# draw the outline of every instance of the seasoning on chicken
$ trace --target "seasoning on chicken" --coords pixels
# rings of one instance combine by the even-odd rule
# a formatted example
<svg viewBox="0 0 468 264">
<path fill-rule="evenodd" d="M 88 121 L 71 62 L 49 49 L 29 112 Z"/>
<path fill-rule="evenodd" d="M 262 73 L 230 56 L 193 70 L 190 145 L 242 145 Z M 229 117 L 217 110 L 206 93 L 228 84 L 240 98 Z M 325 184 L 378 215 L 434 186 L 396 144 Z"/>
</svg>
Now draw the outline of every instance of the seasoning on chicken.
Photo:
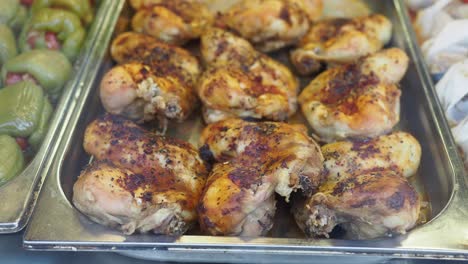
<svg viewBox="0 0 468 264">
<path fill-rule="evenodd" d="M 309 28 L 309 19 L 314 20 L 320 18 L 322 7 L 322 0 L 241 0 L 221 15 L 219 23 L 253 43 L 256 48 L 264 52 L 269 52 L 294 44 L 306 33 Z"/>
<path fill-rule="evenodd" d="M 234 117 L 264 119 L 276 121 L 283 121 L 296 112 L 297 104 L 298 81 L 288 68 L 267 56 L 256 51 L 249 42 L 230 33 L 217 28 L 213 28 L 202 35 L 201 50 L 204 61 L 208 64 L 208 68 L 200 78 L 198 86 L 198 95 L 204 105 L 203 114 L 206 122 L 210 123 Z"/>
<path fill-rule="evenodd" d="M 230 119 L 208 125 L 203 131 L 201 137 L 201 154 L 204 159 L 216 162 L 209 176 L 200 201 L 199 212 L 199 220 L 202 230 L 214 235 L 225 235 L 256 236 L 265 235 L 273 225 L 273 218 L 275 211 L 275 192 L 284 197 L 288 200 L 291 193 L 300 189 L 307 193 L 311 193 L 320 183 L 322 179 L 323 158 L 318 145 L 307 134 L 307 128 L 302 125 L 295 125 L 283 123 L 269 122 L 254 123 L 236 119 Z"/>
<path fill-rule="evenodd" d="M 353 64 L 348 64 L 327 70 L 315 78 L 302 92 L 298 98 L 303 112 L 314 131 L 323 141 L 330 142 L 337 139 L 342 139 L 350 137 L 374 137 L 390 131 L 399 121 L 401 91 L 398 88 L 397 83 L 403 78 L 408 66 L 408 57 L 403 51 L 396 48 L 391 48 L 362 59 Z"/>
<path fill-rule="evenodd" d="M 351 19 L 339 18 L 320 21 L 312 26 L 309 31 L 298 44 L 298 48 L 291 53 L 291 60 L 298 72 L 304 75 L 315 73 L 321 68 L 321 63 L 324 62 L 333 64 L 340 63 L 348 63 L 353 62 L 362 57 L 376 52 L 383 48 L 384 45 L 390 41 L 392 30 L 392 23 L 385 17 L 377 13 L 372 15 Z"/>
<path fill-rule="evenodd" d="M 338 225 L 344 229 L 348 238 L 353 239 L 370 239 L 393 234 L 403 234 L 408 230 L 415 226 L 420 212 L 420 203 L 418 194 L 405 178 L 415 173 L 419 165 L 421 154 L 419 142 L 409 134 L 401 132 L 397 132 L 387 136 L 383 136 L 367 141 L 349 141 L 337 142 L 323 146 L 322 151 L 325 158 L 324 165 L 327 179 L 313 196 L 307 199 L 299 198 L 295 204 L 293 211 L 296 221 L 302 230 L 309 236 L 323 236 L 328 237 L 333 228 Z"/>
<path fill-rule="evenodd" d="M 201 70 L 198 60 L 184 49 L 159 42 L 153 38 L 136 33 L 123 33 L 112 43 L 111 54 L 118 63 L 124 63 L 113 68 L 103 76 L 100 87 L 100 97 L 106 111 L 113 114 L 121 114 L 137 121 L 149 121 L 155 119 L 159 120 L 164 131 L 167 119 L 182 121 L 186 119 L 197 105 L 196 93 L 194 88 Z"/>
<path fill-rule="evenodd" d="M 132 20 L 132 27 L 134 31 L 151 35 L 159 40 L 170 44 L 181 45 L 189 40 L 197 38 L 213 23 L 214 17 L 206 5 L 199 1 L 189 0 L 161 0 L 150 3 L 144 3 L 141 1 L 131 1 L 133 7 L 137 10 Z"/>
<path fill-rule="evenodd" d="M 144 130 L 132 122 L 116 116 L 106 115 L 90 123 L 86 130 L 84 138 L 84 150 L 97 159 L 83 171 L 74 186 L 73 202 L 80 211 L 91 218 L 95 222 L 122 230 L 126 234 L 131 234 L 137 231 L 143 232 L 152 231 L 157 234 L 176 235 L 181 235 L 195 223 L 197 218 L 196 208 L 204 185 L 207 172 L 203 162 L 194 146 L 180 140 L 161 137 Z"/>
</svg>

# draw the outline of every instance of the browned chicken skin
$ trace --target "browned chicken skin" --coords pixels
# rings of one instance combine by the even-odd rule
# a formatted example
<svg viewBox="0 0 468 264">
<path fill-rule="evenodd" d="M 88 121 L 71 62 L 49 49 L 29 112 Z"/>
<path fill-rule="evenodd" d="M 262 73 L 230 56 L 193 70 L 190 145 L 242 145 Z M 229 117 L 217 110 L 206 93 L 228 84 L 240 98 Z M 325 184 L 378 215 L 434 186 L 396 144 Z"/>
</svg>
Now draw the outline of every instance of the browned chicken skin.
<svg viewBox="0 0 468 264">
<path fill-rule="evenodd" d="M 319 184 L 322 179 L 323 158 L 317 144 L 308 136 L 306 127 L 302 125 L 292 125 L 283 123 L 267 122 L 254 123 L 236 119 L 230 119 L 208 125 L 203 131 L 201 137 L 201 155 L 206 159 L 216 162 L 208 178 L 201 200 L 199 210 L 201 228 L 214 235 L 230 235 L 253 236 L 265 235 L 273 225 L 272 219 L 275 212 L 274 192 L 288 199 L 291 193 L 299 189 L 310 194 Z"/>
<path fill-rule="evenodd" d="M 325 168 L 327 180 L 321 185 L 317 193 L 308 199 L 298 198 L 293 209 L 296 221 L 302 230 L 309 236 L 328 236 L 336 225 L 340 225 L 346 232 L 348 238 L 357 239 L 369 239 L 392 234 L 403 234 L 408 230 L 415 226 L 419 215 L 420 205 L 418 194 L 404 177 L 414 174 L 419 165 L 421 154 L 419 143 L 411 135 L 401 132 L 391 134 L 366 141 L 346 141 L 332 143 L 321 147 L 325 158 Z"/>
<path fill-rule="evenodd" d="M 351 19 L 338 18 L 321 21 L 313 25 L 307 33 L 298 44 L 298 48 L 291 53 L 291 60 L 299 73 L 305 75 L 317 72 L 321 67 L 321 62 L 325 62 L 333 64 L 340 63 L 348 63 L 353 62 L 362 57 L 379 51 L 391 39 L 392 26 L 391 22 L 384 16 L 377 14 Z"/>
<path fill-rule="evenodd" d="M 202 36 L 201 45 L 201 51 L 208 68 L 200 78 L 198 85 L 198 94 L 204 105 L 204 118 L 206 122 L 210 123 L 234 117 L 247 117 L 280 121 L 284 121 L 297 110 L 297 94 L 298 84 L 297 80 L 287 67 L 272 59 L 256 51 L 247 41 L 221 29 L 212 28 Z"/>
<path fill-rule="evenodd" d="M 150 37 L 136 33 L 127 32 L 120 35 L 113 42 L 111 48 L 111 54 L 116 61 L 123 64 L 115 67 L 105 74 L 101 82 L 100 95 L 104 108 L 110 113 L 124 115 L 134 120 L 147 121 L 158 119 L 164 123 L 168 119 L 183 121 L 188 117 L 197 105 L 197 100 L 194 88 L 201 70 L 198 60 L 184 49 L 162 43 Z"/>
<path fill-rule="evenodd" d="M 135 32 L 144 33 L 153 36 L 159 40 L 170 44 L 181 45 L 189 40 L 197 38 L 202 34 L 204 30 L 212 24 L 214 20 L 214 16 L 207 7 L 201 1 L 187 0 L 159 0 L 157 1 L 131 1 L 132 5 L 136 10 L 136 13 L 132 19 L 132 27 Z"/>
<path fill-rule="evenodd" d="M 302 111 L 316 134 L 325 142 L 352 137 L 374 137 L 388 132 L 399 122 L 401 92 L 397 85 L 406 72 L 409 63 L 407 55 L 401 50 L 396 48 L 390 48 L 364 58 L 355 63 L 343 65 L 327 70 L 316 77 L 302 92 L 299 97 L 299 101 Z"/>
<path fill-rule="evenodd" d="M 254 44 L 256 48 L 264 52 L 270 52 L 293 44 L 299 40 L 307 31 L 309 27 L 309 19 L 314 20 L 320 17 L 322 9 L 322 1 L 318 0 L 241 0 L 221 15 L 220 23 L 229 29 L 237 33 Z"/>
<path fill-rule="evenodd" d="M 180 235 L 193 225 L 197 218 L 196 208 L 204 185 L 207 172 L 203 162 L 194 146 L 180 140 L 161 137 L 147 132 L 132 122 L 116 116 L 107 115 L 90 123 L 86 130 L 83 144 L 86 152 L 95 157 L 96 161 L 83 171 L 74 186 L 73 202 L 78 209 L 96 222 L 121 229 L 125 234 L 131 234 L 137 231 L 143 232 L 152 231 L 159 234 L 174 235 Z"/>
</svg>

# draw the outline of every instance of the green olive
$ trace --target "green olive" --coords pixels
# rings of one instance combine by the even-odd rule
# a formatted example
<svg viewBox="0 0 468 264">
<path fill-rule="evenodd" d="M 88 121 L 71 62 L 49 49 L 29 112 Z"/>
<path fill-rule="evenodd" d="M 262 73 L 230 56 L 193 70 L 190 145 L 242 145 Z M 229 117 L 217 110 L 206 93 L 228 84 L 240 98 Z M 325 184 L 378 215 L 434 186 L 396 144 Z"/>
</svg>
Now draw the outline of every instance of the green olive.
<svg viewBox="0 0 468 264">
<path fill-rule="evenodd" d="M 50 50 L 32 50 L 23 53 L 14 58 L 11 59 L 3 66 L 1 74 L 4 81 L 8 73 L 28 73 L 38 82 L 51 97 L 55 99 L 59 95 L 61 90 L 69 78 L 72 70 L 72 66 L 66 57 L 61 52 Z"/>
<path fill-rule="evenodd" d="M 0 135 L 0 160 L 3 162 L 0 162 L 0 185 L 2 185 L 16 176 L 23 170 L 25 163 L 23 155 L 21 149 L 14 138 L 10 136 L 6 135 Z"/>
<path fill-rule="evenodd" d="M 63 10 L 50 8 L 42 8 L 34 13 L 25 25 L 20 35 L 18 43 L 22 51 L 27 51 L 33 49 L 45 49 L 50 48 L 51 42 L 47 40 L 47 34 L 53 33 L 59 42 L 60 49 L 70 61 L 73 61 L 77 56 L 85 39 L 86 32 L 82 25 L 79 17 L 71 12 Z M 33 33 L 36 34 L 34 42 L 31 47 L 31 43 L 28 39 L 29 35 Z"/>
<path fill-rule="evenodd" d="M 43 140 L 48 130 L 49 120 L 52 114 L 53 110 L 53 109 L 47 98 L 44 98 L 44 105 L 41 116 L 39 122 L 39 123 L 36 129 L 31 135 L 28 140 L 29 144 L 33 147 L 33 149 L 37 151 L 40 147 Z"/>
<path fill-rule="evenodd" d="M 18 31 L 23 25 L 27 18 L 27 8 L 21 5 L 19 0 L 0 0 L 0 24 L 5 24 L 11 27 L 13 30 Z"/>
<path fill-rule="evenodd" d="M 15 36 L 9 27 L 3 24 L 0 24 L 0 67 L 8 60 L 13 57 L 16 56 L 17 52 Z"/>
<path fill-rule="evenodd" d="M 17 137 L 28 137 L 37 129 L 42 113 L 44 105 L 44 94 L 42 88 L 30 81 L 24 81 L 6 87 L 0 90 L 0 134 L 5 134 Z"/>
<path fill-rule="evenodd" d="M 85 25 L 88 25 L 93 21 L 94 11 L 90 1 L 86 0 L 35 0 L 31 8 L 33 13 L 42 8 L 47 7 L 58 7 L 61 9 L 73 12 L 75 14 L 82 20 Z"/>
</svg>

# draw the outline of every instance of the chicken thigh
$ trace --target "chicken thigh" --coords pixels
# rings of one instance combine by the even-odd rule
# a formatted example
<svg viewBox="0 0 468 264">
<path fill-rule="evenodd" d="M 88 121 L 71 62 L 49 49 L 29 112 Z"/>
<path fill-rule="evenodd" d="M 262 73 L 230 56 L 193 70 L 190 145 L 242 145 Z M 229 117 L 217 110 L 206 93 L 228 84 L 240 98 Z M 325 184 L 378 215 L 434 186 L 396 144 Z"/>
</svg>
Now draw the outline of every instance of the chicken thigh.
<svg viewBox="0 0 468 264">
<path fill-rule="evenodd" d="M 302 92 L 298 98 L 303 112 L 314 131 L 325 142 L 352 137 L 374 137 L 390 131 L 399 121 L 401 91 L 398 88 L 397 83 L 403 78 L 408 66 L 408 57 L 401 49 L 391 48 L 369 56 L 360 60 L 356 63 L 343 65 L 326 71 L 317 76 Z"/>
<path fill-rule="evenodd" d="M 84 150 L 97 159 L 83 171 L 74 186 L 73 203 L 79 210 L 96 222 L 122 230 L 126 234 L 131 234 L 137 231 L 143 232 L 152 231 L 157 234 L 176 235 L 182 234 L 196 222 L 197 216 L 196 208 L 205 182 L 207 171 L 196 149 L 188 143 L 179 140 L 160 137 L 145 131 L 134 123 L 117 116 L 106 115 L 90 123 L 86 130 L 84 138 Z"/>
<path fill-rule="evenodd" d="M 322 9 L 322 0 L 241 0 L 221 15 L 220 23 L 227 28 L 237 33 L 254 44 L 256 48 L 264 52 L 268 52 L 282 48 L 295 43 L 306 33 L 309 28 L 309 19 L 314 20 L 320 17 Z"/>
<path fill-rule="evenodd" d="M 306 126 L 271 122 L 254 123 L 236 119 L 228 119 L 207 126 L 203 131 L 201 137 L 201 155 L 206 160 L 216 162 L 208 178 L 199 206 L 200 222 L 202 229 L 214 235 L 230 235 L 253 236 L 265 235 L 269 231 L 273 224 L 272 220 L 275 212 L 275 192 L 284 197 L 288 200 L 291 193 L 299 189 L 306 193 L 311 193 L 322 181 L 323 158 L 319 147 L 307 134 Z"/>
<path fill-rule="evenodd" d="M 181 45 L 189 40 L 197 38 L 214 22 L 214 17 L 206 5 L 200 1 L 190 0 L 161 0 L 157 1 L 131 1 L 132 6 L 136 9 L 136 13 L 132 19 L 132 27 L 135 32 L 144 33 L 153 36 L 159 40 L 170 44 Z"/>
<path fill-rule="evenodd" d="M 182 121 L 186 119 L 197 105 L 195 87 L 201 68 L 197 59 L 184 49 L 162 43 L 150 37 L 135 33 L 123 33 L 112 43 L 111 53 L 116 61 L 125 63 L 112 68 L 104 75 L 100 87 L 100 97 L 103 105 L 107 112 L 114 114 L 120 114 L 137 121 L 149 121 L 158 118 L 164 128 L 167 119 Z"/>
<path fill-rule="evenodd" d="M 318 192 L 309 198 L 297 198 L 293 210 L 296 221 L 301 229 L 309 236 L 328 236 L 335 226 L 340 225 L 346 232 L 347 237 L 353 239 L 370 239 L 393 234 L 403 234 L 408 230 L 415 226 L 420 212 L 420 200 L 417 192 L 404 177 L 414 173 L 419 165 L 421 152 L 419 144 L 411 135 L 401 132 L 396 133 L 364 142 L 360 141 L 349 141 L 337 142 L 323 146 L 322 150 L 325 160 L 326 181 L 320 186 Z"/>
<path fill-rule="evenodd" d="M 351 19 L 340 18 L 321 21 L 313 25 L 308 32 L 299 43 L 298 48 L 291 53 L 291 61 L 299 73 L 305 75 L 317 72 L 321 67 L 321 63 L 325 62 L 333 64 L 353 62 L 362 57 L 376 52 L 383 48 L 384 45 L 390 41 L 392 30 L 392 23 L 385 17 L 378 14 Z"/>
<path fill-rule="evenodd" d="M 204 106 L 203 114 L 206 122 L 210 123 L 234 117 L 264 119 L 276 121 L 283 121 L 296 112 L 297 104 L 298 81 L 288 68 L 276 61 L 256 51 L 247 41 L 221 29 L 213 28 L 202 35 L 201 50 L 204 61 L 208 64 L 208 68 L 201 76 L 198 85 L 198 94 Z"/>
</svg>

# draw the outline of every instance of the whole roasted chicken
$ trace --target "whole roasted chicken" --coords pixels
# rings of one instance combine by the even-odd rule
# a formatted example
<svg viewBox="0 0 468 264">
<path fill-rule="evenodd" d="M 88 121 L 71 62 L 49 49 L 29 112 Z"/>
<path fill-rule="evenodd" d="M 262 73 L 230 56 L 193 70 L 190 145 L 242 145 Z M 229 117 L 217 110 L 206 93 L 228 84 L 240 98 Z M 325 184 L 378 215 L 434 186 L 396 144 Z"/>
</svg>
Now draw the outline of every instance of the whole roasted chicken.
<svg viewBox="0 0 468 264">
<path fill-rule="evenodd" d="M 170 44 L 181 45 L 189 40 L 197 38 L 214 22 L 214 16 L 202 1 L 190 0 L 156 0 L 146 1 L 137 0 L 129 2 L 136 11 L 132 19 L 132 27 L 135 32 L 147 34 L 156 38 L 159 40 Z"/>
<path fill-rule="evenodd" d="M 332 143 L 322 147 L 322 152 L 325 158 L 324 164 L 326 175 L 326 180 L 319 188 L 317 193 L 307 199 L 298 198 L 293 209 L 294 216 L 300 228 L 309 236 L 323 236 L 328 237 L 330 232 L 338 225 L 345 229 L 347 238 L 356 239 L 369 239 L 392 234 L 403 234 L 408 230 L 415 226 L 420 212 L 420 200 L 416 191 L 405 178 L 414 174 L 418 168 L 421 156 L 421 148 L 417 140 L 408 133 L 400 132 L 395 133 L 364 141 L 345 141 Z"/>
<path fill-rule="evenodd" d="M 256 236 L 265 235 L 273 225 L 273 217 L 275 213 L 275 192 L 288 200 L 291 193 L 300 189 L 307 193 L 311 193 L 320 183 L 322 179 L 323 158 L 318 145 L 308 136 L 306 127 L 302 125 L 293 125 L 284 123 L 268 122 L 257 123 L 244 121 L 239 119 L 228 119 L 207 126 L 203 131 L 201 137 L 201 154 L 204 159 L 215 163 L 208 179 L 200 201 L 199 210 L 199 220 L 201 229 L 213 235 L 225 235 Z"/>
<path fill-rule="evenodd" d="M 226 31 L 216 28 L 212 28 L 202 35 L 201 42 L 201 50 L 203 58 L 208 68 L 201 76 L 198 85 L 198 94 L 204 106 L 203 115 L 206 122 L 210 123 L 234 117 L 264 119 L 276 121 L 283 121 L 296 112 L 297 106 L 298 81 L 288 68 L 254 49 L 249 42 Z"/>
<path fill-rule="evenodd" d="M 95 161 L 82 172 L 73 188 L 73 202 L 76 208 L 96 222 L 122 230 L 126 234 L 131 234 L 137 231 L 142 232 L 152 231 L 157 234 L 176 235 L 182 234 L 192 226 L 197 220 L 197 213 L 196 208 L 206 179 L 207 171 L 202 160 L 193 146 L 180 140 L 161 137 L 144 130 L 131 121 L 113 115 L 106 115 L 89 124 L 86 130 L 84 138 L 84 150 L 95 157 Z"/>
<path fill-rule="evenodd" d="M 408 66 L 408 57 L 402 50 L 395 48 L 390 48 L 364 58 L 355 63 L 340 66 L 327 70 L 316 77 L 302 92 L 298 98 L 303 112 L 314 131 L 323 141 L 327 142 L 352 137 L 356 138 L 363 137 L 374 137 L 388 132 L 399 122 L 401 92 L 398 87 L 398 82 L 403 78 Z"/>
<path fill-rule="evenodd" d="M 379 14 L 374 14 L 367 16 L 351 19 L 341 18 L 324 20 L 314 24 L 298 44 L 298 48 L 291 53 L 291 61 L 299 73 L 305 75 L 317 72 L 321 67 L 322 63 L 334 64 L 351 63 L 362 57 L 376 52 L 383 48 L 384 45 L 390 41 L 392 30 L 392 24 L 387 18 Z"/>
<path fill-rule="evenodd" d="M 239 35 L 253 43 L 256 48 L 264 52 L 268 52 L 282 48 L 293 44 L 299 40 L 306 33 L 309 28 L 309 20 L 315 20 L 319 18 L 321 14 L 323 5 L 321 0 L 240 0 L 220 16 L 219 23 L 228 29 L 238 33 Z"/>
<path fill-rule="evenodd" d="M 103 105 L 107 112 L 114 114 L 120 114 L 138 121 L 149 121 L 155 119 L 161 121 L 164 127 L 167 119 L 181 121 L 186 119 L 197 105 L 197 100 L 195 90 L 195 85 L 201 72 L 201 68 L 197 59 L 184 49 L 160 42 L 151 37 L 137 33 L 128 32 L 120 35 L 112 42 L 111 53 L 115 61 L 120 64 L 108 71 L 102 79 L 100 87 L 100 97 Z"/>
</svg>

